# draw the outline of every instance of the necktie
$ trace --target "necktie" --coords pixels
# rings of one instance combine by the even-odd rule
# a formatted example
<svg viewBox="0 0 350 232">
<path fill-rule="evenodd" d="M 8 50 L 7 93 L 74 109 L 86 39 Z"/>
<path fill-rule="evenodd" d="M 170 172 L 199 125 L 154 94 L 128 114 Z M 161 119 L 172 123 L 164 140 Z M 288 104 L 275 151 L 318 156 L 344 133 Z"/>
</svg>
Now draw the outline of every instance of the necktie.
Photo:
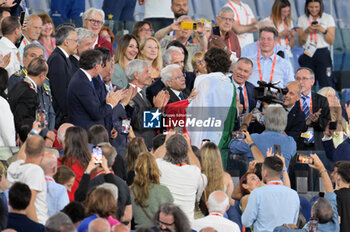
<svg viewBox="0 0 350 232">
<path fill-rule="evenodd" d="M 307 103 L 308 96 L 303 96 L 301 97 L 303 101 L 303 105 L 302 105 L 304 113 L 306 117 L 306 121 L 307 120 L 310 114 L 310 109 Z"/>
<path fill-rule="evenodd" d="M 184 100 L 185 98 L 182 92 L 180 92 L 179 97 L 181 100 Z"/>
<path fill-rule="evenodd" d="M 95 87 L 93 81 L 91 79 L 91 83 L 94 89 L 95 89 Z"/>
<path fill-rule="evenodd" d="M 109 91 L 108 89 L 109 92 L 112 91 L 113 87 L 111 84 L 109 87 Z"/>
<path fill-rule="evenodd" d="M 240 104 L 244 105 L 243 106 L 243 110 L 242 113 L 245 113 L 246 109 L 245 108 L 244 100 L 243 89 L 242 87 L 238 87 L 239 91 L 239 100 Z"/>
</svg>

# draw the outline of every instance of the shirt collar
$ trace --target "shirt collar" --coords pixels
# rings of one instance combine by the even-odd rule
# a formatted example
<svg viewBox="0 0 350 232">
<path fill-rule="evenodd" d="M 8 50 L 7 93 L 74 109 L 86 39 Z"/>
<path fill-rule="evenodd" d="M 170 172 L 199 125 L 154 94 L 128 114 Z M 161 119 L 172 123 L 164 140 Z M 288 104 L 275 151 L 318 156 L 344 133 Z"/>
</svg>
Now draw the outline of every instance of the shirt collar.
<svg viewBox="0 0 350 232">
<path fill-rule="evenodd" d="M 31 82 L 34 86 L 36 91 L 37 91 L 37 84 L 28 76 L 26 76 Z"/>
<path fill-rule="evenodd" d="M 175 94 L 178 98 L 179 96 L 181 92 L 181 91 L 176 90 L 172 88 L 170 88 Z"/>
<path fill-rule="evenodd" d="M 289 113 L 295 105 L 294 103 L 294 105 L 288 108 L 286 108 L 287 112 Z"/>
<path fill-rule="evenodd" d="M 99 36 L 98 35 L 92 47 L 95 48 L 95 47 L 98 43 Z"/>
<path fill-rule="evenodd" d="M 85 74 L 91 83 L 92 79 L 92 78 L 90 74 L 83 69 L 80 68 L 80 70 L 84 72 L 84 73 Z"/>
<path fill-rule="evenodd" d="M 73 53 L 73 57 L 75 57 L 79 62 L 80 58 L 78 55 L 74 54 Z"/>
<path fill-rule="evenodd" d="M 7 37 L 3 36 L 1 39 L 1 42 L 2 40 L 5 44 L 6 45 L 10 48 L 14 49 L 18 49 L 17 48 Z"/>
<path fill-rule="evenodd" d="M 143 90 L 135 85 L 136 84 L 129 83 L 129 85 L 131 85 L 134 89 L 136 86 L 139 94 L 141 90 Z"/>
<path fill-rule="evenodd" d="M 245 83 L 244 82 L 241 86 L 233 80 L 234 83 L 237 89 L 239 88 L 237 87 L 241 87 L 244 88 L 245 87 Z"/>
<path fill-rule="evenodd" d="M 66 58 L 69 58 L 69 54 L 62 48 L 59 46 L 57 46 L 64 54 Z"/>
<path fill-rule="evenodd" d="M 305 97 L 308 96 L 309 99 L 311 99 L 312 90 L 311 92 L 310 90 L 309 94 L 306 95 L 306 96 L 302 94 L 301 95 Z"/>
</svg>

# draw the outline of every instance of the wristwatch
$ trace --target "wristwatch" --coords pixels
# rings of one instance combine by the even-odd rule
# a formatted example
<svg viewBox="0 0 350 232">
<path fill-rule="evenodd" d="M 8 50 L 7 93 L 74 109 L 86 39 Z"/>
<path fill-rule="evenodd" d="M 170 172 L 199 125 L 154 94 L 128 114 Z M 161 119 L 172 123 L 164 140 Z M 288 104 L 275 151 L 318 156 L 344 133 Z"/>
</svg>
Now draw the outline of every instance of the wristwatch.
<svg viewBox="0 0 350 232">
<path fill-rule="evenodd" d="M 327 34 L 328 30 L 326 29 L 323 33 L 325 36 Z"/>
</svg>

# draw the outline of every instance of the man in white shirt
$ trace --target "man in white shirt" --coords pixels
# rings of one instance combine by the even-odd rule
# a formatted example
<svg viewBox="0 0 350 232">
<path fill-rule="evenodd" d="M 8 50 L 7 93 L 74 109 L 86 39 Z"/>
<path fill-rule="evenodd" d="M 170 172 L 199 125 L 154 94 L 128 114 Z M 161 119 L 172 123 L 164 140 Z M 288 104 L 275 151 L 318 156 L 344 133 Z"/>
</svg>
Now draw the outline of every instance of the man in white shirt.
<svg viewBox="0 0 350 232">
<path fill-rule="evenodd" d="M 239 226 L 234 222 L 224 217 L 225 212 L 229 209 L 230 205 L 228 196 L 222 191 L 214 191 L 209 195 L 208 202 L 206 203 L 209 211 L 209 215 L 203 218 L 198 219 L 194 221 L 193 225 L 193 229 L 199 231 L 204 228 L 208 227 L 212 227 L 218 231 L 223 231 L 240 232 Z"/>
<path fill-rule="evenodd" d="M 257 32 L 258 28 L 257 23 L 258 25 L 258 22 L 255 18 L 253 13 L 251 9 L 248 5 L 244 3 L 240 0 L 229 0 L 225 6 L 227 6 L 231 8 L 234 12 L 234 21 L 232 27 L 233 31 L 237 34 L 239 40 L 240 46 L 243 49 L 244 46 L 248 44 L 253 43 L 254 41 L 253 32 Z"/>
<path fill-rule="evenodd" d="M 16 182 L 22 182 L 28 185 L 31 190 L 31 200 L 29 205 L 27 209 L 27 216 L 34 221 L 44 224 L 48 217 L 48 210 L 46 200 L 47 189 L 45 179 L 44 172 L 39 165 L 40 164 L 44 154 L 44 141 L 42 137 L 38 135 L 33 135 L 28 137 L 25 144 L 24 153 L 23 152 L 19 154 L 17 160 L 10 165 L 8 169 L 8 179 L 10 186 Z"/>
<path fill-rule="evenodd" d="M 20 57 L 19 52 L 15 44 L 18 42 L 22 35 L 22 31 L 21 26 L 17 18 L 13 16 L 9 16 L 9 17 L 4 18 L 1 24 L 1 28 L 3 36 L 0 40 L 0 55 L 4 56 L 10 53 L 11 53 L 10 60 L 9 64 L 7 65 L 5 69 L 7 70 L 9 76 L 10 76 L 20 69 Z"/>
<path fill-rule="evenodd" d="M 145 5 L 145 10 L 144 19 L 152 23 L 153 31 L 157 31 L 162 28 L 169 26 L 173 21 L 174 15 L 171 9 L 171 4 L 172 0 L 139 0 L 139 4 L 141 5 Z"/>
</svg>

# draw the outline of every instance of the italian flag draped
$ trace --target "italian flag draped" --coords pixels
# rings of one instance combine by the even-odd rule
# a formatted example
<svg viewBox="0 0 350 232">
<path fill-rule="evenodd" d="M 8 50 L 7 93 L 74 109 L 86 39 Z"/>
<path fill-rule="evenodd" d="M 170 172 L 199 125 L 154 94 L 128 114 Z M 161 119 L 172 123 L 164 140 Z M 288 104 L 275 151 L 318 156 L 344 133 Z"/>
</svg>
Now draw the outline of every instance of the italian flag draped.
<svg viewBox="0 0 350 232">
<path fill-rule="evenodd" d="M 230 79 L 221 72 L 217 72 L 199 76 L 196 78 L 194 86 L 198 94 L 193 100 L 184 100 L 166 105 L 165 111 L 167 116 L 166 121 L 169 130 L 170 129 L 178 126 L 183 127 L 183 132 L 189 134 L 192 145 L 200 147 L 203 139 L 208 139 L 217 144 L 220 149 L 224 166 L 226 167 L 226 162 L 228 155 L 228 145 L 230 141 L 230 137 L 231 133 L 234 129 L 236 114 L 236 90 L 234 85 Z M 186 122 L 182 124 L 178 122 Z"/>
</svg>

